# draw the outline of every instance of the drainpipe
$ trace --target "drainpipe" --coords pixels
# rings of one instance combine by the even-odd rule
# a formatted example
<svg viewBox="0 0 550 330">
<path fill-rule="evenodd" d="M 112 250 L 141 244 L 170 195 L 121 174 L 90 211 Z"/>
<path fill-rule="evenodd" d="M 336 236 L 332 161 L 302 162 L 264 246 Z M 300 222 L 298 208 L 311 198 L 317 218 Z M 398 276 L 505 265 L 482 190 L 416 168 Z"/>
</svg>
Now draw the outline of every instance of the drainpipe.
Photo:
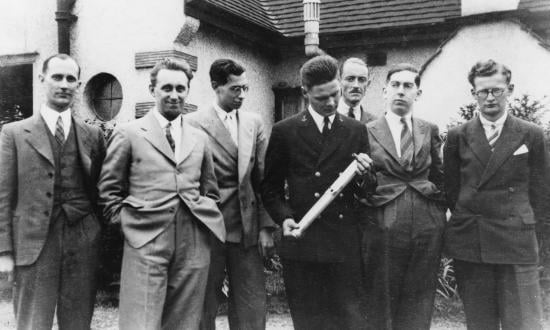
<svg viewBox="0 0 550 330">
<path fill-rule="evenodd" d="M 319 47 L 319 30 L 320 12 L 320 8 L 321 0 L 303 0 L 304 14 L 304 24 L 305 40 L 304 38 L 305 52 L 306 56 L 311 57 L 319 55 L 324 53 Z"/>
<path fill-rule="evenodd" d="M 57 0 L 57 10 L 55 13 L 58 29 L 58 53 L 64 53 L 70 56 L 70 30 L 72 23 L 77 20 L 77 16 L 73 15 L 71 12 L 74 6 L 76 0 Z"/>
</svg>

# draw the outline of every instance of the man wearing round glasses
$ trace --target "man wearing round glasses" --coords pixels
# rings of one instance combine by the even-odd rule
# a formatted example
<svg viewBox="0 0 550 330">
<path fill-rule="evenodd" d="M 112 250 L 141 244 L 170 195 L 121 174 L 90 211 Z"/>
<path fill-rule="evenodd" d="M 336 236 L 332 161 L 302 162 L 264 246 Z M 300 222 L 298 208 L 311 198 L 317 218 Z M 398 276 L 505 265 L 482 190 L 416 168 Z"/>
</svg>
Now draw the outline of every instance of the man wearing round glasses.
<svg viewBox="0 0 550 330">
<path fill-rule="evenodd" d="M 478 104 L 480 115 L 464 124 L 449 131 L 444 153 L 445 180 L 448 203 L 452 213 L 445 235 L 445 252 L 455 260 L 455 271 L 460 295 L 464 305 L 468 329 L 530 329 L 541 329 L 542 309 L 538 270 L 538 247 L 535 228 L 537 222 L 547 222 L 550 212 L 549 202 L 544 202 L 550 192 L 550 163 L 542 129 L 507 113 L 508 101 L 513 89 L 510 70 L 504 65 L 489 60 L 476 63 L 469 73 L 468 78 L 473 87 L 472 94 Z"/>
</svg>

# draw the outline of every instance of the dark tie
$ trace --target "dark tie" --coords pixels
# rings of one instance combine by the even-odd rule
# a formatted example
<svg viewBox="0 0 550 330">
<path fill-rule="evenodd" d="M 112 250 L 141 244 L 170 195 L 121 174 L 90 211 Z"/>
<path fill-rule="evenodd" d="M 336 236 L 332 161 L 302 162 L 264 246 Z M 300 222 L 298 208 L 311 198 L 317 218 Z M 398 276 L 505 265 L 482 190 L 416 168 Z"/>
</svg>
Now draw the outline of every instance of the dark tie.
<svg viewBox="0 0 550 330">
<path fill-rule="evenodd" d="M 171 129 L 171 123 L 168 123 L 165 128 L 165 131 L 166 137 L 171 148 L 174 153 L 175 150 L 175 142 L 171 134 L 170 127 Z"/>
<path fill-rule="evenodd" d="M 495 124 L 491 124 L 490 128 L 491 128 L 490 134 L 488 138 L 488 142 L 490 146 L 492 153 L 494 150 L 494 148 L 499 136 L 499 130 L 498 130 L 496 125 Z"/>
<path fill-rule="evenodd" d="M 59 116 L 56 122 L 55 138 L 58 144 L 61 146 L 63 145 L 65 141 L 64 128 L 63 122 L 61 116 Z"/>
<path fill-rule="evenodd" d="M 326 116 L 323 121 L 324 123 L 322 133 L 323 137 L 327 137 L 330 132 L 330 120 L 328 116 Z"/>
<path fill-rule="evenodd" d="M 400 145 L 401 149 L 401 156 L 402 164 L 408 172 L 412 170 L 414 153 L 414 147 L 412 135 L 410 130 L 406 122 L 405 118 L 402 117 L 400 120 L 403 126 L 402 128 Z"/>
<path fill-rule="evenodd" d="M 351 118 L 356 119 L 356 117 L 354 113 L 353 107 L 350 107 L 348 111 L 348 117 Z"/>
</svg>

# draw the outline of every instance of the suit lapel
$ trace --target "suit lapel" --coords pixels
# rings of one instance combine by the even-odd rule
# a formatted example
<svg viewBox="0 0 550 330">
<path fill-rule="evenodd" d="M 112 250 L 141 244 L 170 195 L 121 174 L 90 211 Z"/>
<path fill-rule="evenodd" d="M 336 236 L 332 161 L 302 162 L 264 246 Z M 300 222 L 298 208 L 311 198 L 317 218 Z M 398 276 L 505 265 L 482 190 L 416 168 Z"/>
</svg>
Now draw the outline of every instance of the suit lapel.
<svg viewBox="0 0 550 330">
<path fill-rule="evenodd" d="M 236 160 L 237 159 L 238 151 L 237 147 L 233 141 L 229 132 L 224 125 L 220 119 L 214 107 L 210 107 L 206 115 L 206 119 L 202 125 L 205 131 L 225 150 L 226 150 L 229 155 Z M 239 136 L 239 144 L 241 143 L 241 139 Z"/>
<path fill-rule="evenodd" d="M 77 142 L 80 158 L 86 174 L 89 176 L 91 175 L 91 143 L 92 139 L 88 130 L 84 126 L 84 124 L 73 117 L 72 121 L 75 131 L 75 137 Z"/>
<path fill-rule="evenodd" d="M 426 136 L 426 128 L 424 123 L 414 118 L 413 117 L 412 122 L 413 129 L 412 131 L 414 142 L 414 146 L 415 150 L 414 154 L 415 156 L 415 160 L 423 145 L 424 140 Z M 419 161 L 415 161 L 416 164 Z"/>
<path fill-rule="evenodd" d="M 192 134 L 191 129 L 192 129 L 189 125 L 183 124 L 182 129 L 182 131 L 180 143 L 180 160 L 177 162 L 180 164 L 187 158 L 193 149 L 197 141 L 196 140 L 195 136 Z"/>
<path fill-rule="evenodd" d="M 330 132 L 328 139 L 325 144 L 322 151 L 317 163 L 318 166 L 325 160 L 329 158 L 338 148 L 347 137 L 349 135 L 349 131 L 344 127 L 343 120 L 340 114 L 336 113 Z"/>
<path fill-rule="evenodd" d="M 485 168 L 492 154 L 487 139 L 486 135 L 479 118 L 476 118 L 467 124 L 466 131 L 466 136 L 467 142 L 474 154 Z"/>
<path fill-rule="evenodd" d="M 321 151 L 320 143 L 322 136 L 311 115 L 308 110 L 304 110 L 300 116 L 298 117 L 299 121 L 298 127 L 297 134 L 303 141 L 305 147 L 311 148 L 318 156 Z"/>
<path fill-rule="evenodd" d="M 253 151 L 253 147 L 255 139 L 254 134 L 254 130 L 251 121 L 248 121 L 246 116 L 239 112 L 238 116 L 238 144 L 239 142 L 238 151 L 238 170 L 239 182 L 241 182 L 245 174 L 250 163 L 250 158 Z"/>
<path fill-rule="evenodd" d="M 142 119 L 141 129 L 144 133 L 144 138 L 151 143 L 151 145 L 161 152 L 164 156 L 170 160 L 175 163 L 175 157 L 174 153 L 171 149 L 165 134 L 162 130 L 158 121 L 155 117 L 151 111 Z"/>
<path fill-rule="evenodd" d="M 389 154 L 394 158 L 394 160 L 400 164 L 400 160 L 397 155 L 396 148 L 389 126 L 385 117 L 381 117 L 383 118 L 378 119 L 370 129 L 371 134 L 386 151 Z"/>
<path fill-rule="evenodd" d="M 55 165 L 52 151 L 48 136 L 49 132 L 47 131 L 48 129 L 40 113 L 36 113 L 33 117 L 32 121 L 30 121 L 28 126 L 24 128 L 24 131 L 28 133 L 26 140 L 37 152 L 50 162 L 53 167 Z"/>
<path fill-rule="evenodd" d="M 523 135 L 517 124 L 517 120 L 510 115 L 509 114 L 503 126 L 502 131 L 495 145 L 495 148 L 489 160 L 480 180 L 480 186 L 487 182 L 496 172 L 500 167 L 513 153 L 521 144 L 523 142 L 522 135 Z"/>
</svg>

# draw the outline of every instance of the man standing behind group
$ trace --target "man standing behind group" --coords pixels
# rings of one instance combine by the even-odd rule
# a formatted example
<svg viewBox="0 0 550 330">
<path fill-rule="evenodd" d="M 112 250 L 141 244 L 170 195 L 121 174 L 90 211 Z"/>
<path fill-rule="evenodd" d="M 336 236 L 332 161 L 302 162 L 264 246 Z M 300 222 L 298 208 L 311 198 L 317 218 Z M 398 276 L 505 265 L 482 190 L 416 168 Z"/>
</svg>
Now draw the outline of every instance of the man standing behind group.
<svg viewBox="0 0 550 330">
<path fill-rule="evenodd" d="M 369 71 L 364 61 L 358 58 L 352 58 L 345 59 L 341 67 L 340 78 L 342 89 L 342 96 L 339 101 L 337 111 L 341 114 L 357 120 L 364 124 L 372 121 L 376 119 L 371 113 L 367 112 L 361 104 L 361 102 L 365 95 L 366 90 L 370 83 L 369 76 Z"/>
<path fill-rule="evenodd" d="M 208 138 L 205 133 L 185 123 L 181 115 L 193 76 L 190 66 L 184 61 L 166 59 L 157 63 L 151 72 L 150 92 L 155 99 L 155 107 L 143 118 L 117 127 L 110 139 L 99 185 L 101 201 L 105 215 L 113 223 L 121 223 L 125 239 L 122 265 L 119 314 L 119 329 L 198 329 L 202 311 L 210 258 L 209 240 L 212 233 L 221 241 L 226 238 L 222 215 L 216 204 L 219 198 L 212 157 L 208 147 Z"/>
<path fill-rule="evenodd" d="M 260 196 L 260 184 L 263 177 L 265 152 L 267 147 L 267 138 L 264 126 L 258 115 L 240 110 L 249 88 L 245 70 L 239 63 L 229 59 L 219 59 L 212 64 L 209 72 L 212 86 L 216 95 L 216 100 L 211 107 L 186 116 L 185 120 L 204 131 L 210 138 L 209 146 L 213 155 L 215 171 L 220 193 L 219 205 L 223 215 L 227 233 L 226 244 L 217 241 L 212 244 L 211 260 L 203 316 L 201 322 L 201 329 L 215 329 L 215 322 L 226 269 L 229 281 L 229 297 L 228 316 L 230 329 L 264 329 L 266 321 L 266 297 L 263 258 L 271 254 L 273 247 L 272 232 L 276 226 L 264 209 Z"/>
<path fill-rule="evenodd" d="M 371 155 L 378 180 L 377 191 L 371 199 L 373 210 L 372 220 L 365 230 L 364 260 L 368 321 L 371 329 L 429 329 L 436 288 L 436 278 L 440 260 L 443 230 L 446 220 L 444 206 L 442 161 L 440 156 L 441 144 L 438 127 L 413 115 L 413 106 L 421 93 L 418 69 L 408 64 L 400 64 L 389 70 L 384 88 L 385 116 L 368 124 Z"/>
<path fill-rule="evenodd" d="M 105 152 L 103 135 L 100 129 L 83 123 L 71 114 L 71 106 L 80 85 L 80 68 L 74 59 L 64 54 L 57 54 L 45 60 L 39 80 L 44 89 L 46 100 L 39 112 L 32 117 L 3 127 L 0 136 L 0 272 L 11 272 L 15 266 L 14 306 L 18 329 L 51 329 L 56 309 L 59 329 L 90 329 L 96 290 L 96 271 L 98 260 L 100 225 L 96 213 L 97 191 L 96 186 Z"/>
<path fill-rule="evenodd" d="M 354 196 L 365 197 L 366 189 L 374 186 L 374 178 L 369 170 L 371 161 L 367 154 L 369 147 L 366 127 L 359 122 L 338 114 L 336 110 L 341 91 L 338 79 L 338 65 L 335 59 L 329 56 L 318 56 L 306 62 L 301 69 L 302 91 L 309 104 L 306 110 L 274 125 L 267 150 L 265 178 L 262 187 L 262 195 L 265 206 L 272 218 L 283 227 L 283 236 L 279 251 L 283 261 L 285 286 L 293 322 L 296 329 L 365 329 L 366 322 L 361 304 L 360 252 L 359 207 Z M 303 237 L 293 238 L 293 229 L 297 228 L 297 223 L 355 158 L 358 162 L 358 175 L 324 211 L 307 230 Z M 288 185 L 288 200 L 286 194 L 285 181 Z"/>
<path fill-rule="evenodd" d="M 511 80 L 511 71 L 505 66 L 492 60 L 477 62 L 469 72 L 468 79 L 472 87 L 471 93 L 478 104 L 479 115 L 466 123 L 449 131 L 444 151 L 447 198 L 452 214 L 445 233 L 445 251 L 454 261 L 455 270 L 459 293 L 464 305 L 467 326 L 469 330 L 501 329 L 534 330 L 542 328 L 542 307 L 538 265 L 539 259 L 536 232 L 536 223 L 549 224 L 550 206 L 547 199 L 550 194 L 550 164 L 543 131 L 540 127 L 517 118 L 507 113 L 508 99 L 513 91 Z"/>
</svg>

